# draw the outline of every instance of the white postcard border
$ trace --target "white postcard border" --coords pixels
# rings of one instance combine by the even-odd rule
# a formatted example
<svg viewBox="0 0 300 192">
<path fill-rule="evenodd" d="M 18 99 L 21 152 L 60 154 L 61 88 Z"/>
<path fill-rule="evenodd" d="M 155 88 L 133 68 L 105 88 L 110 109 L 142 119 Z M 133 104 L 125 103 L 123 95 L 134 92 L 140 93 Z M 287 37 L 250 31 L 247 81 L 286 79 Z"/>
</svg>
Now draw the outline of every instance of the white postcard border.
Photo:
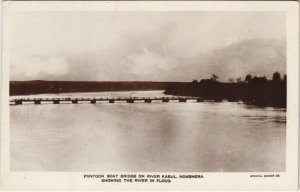
<svg viewBox="0 0 300 192">
<path fill-rule="evenodd" d="M 1 187 L 6 190 L 72 190 L 163 190 L 242 190 L 296 190 L 298 179 L 298 121 L 299 65 L 299 19 L 298 3 L 294 1 L 287 2 L 273 1 L 260 2 L 256 1 L 238 2 L 213 1 L 209 2 L 185 1 L 178 1 L 172 2 L 168 1 L 144 2 L 126 2 L 122 1 L 106 2 L 61 1 L 37 2 L 23 1 L 6 1 L 3 5 L 3 42 L 2 46 L 3 50 L 2 59 L 2 98 L 1 147 Z M 11 172 L 9 160 L 10 147 L 9 142 L 9 49 L 9 31 L 10 15 L 17 11 L 71 11 L 76 11 L 190 11 L 286 11 L 287 27 L 287 77 L 288 85 L 287 92 L 287 121 L 286 144 L 286 172 L 275 172 L 274 174 L 280 174 L 280 178 L 250 178 L 250 174 L 273 174 L 269 172 L 265 173 L 257 172 L 227 172 L 221 173 L 217 172 L 185 173 L 188 174 L 202 174 L 205 179 L 187 180 L 176 180 L 172 183 L 102 183 L 97 179 L 83 179 L 84 174 L 106 174 L 94 172 Z M 183 173 L 169 173 L 178 175 Z"/>
</svg>

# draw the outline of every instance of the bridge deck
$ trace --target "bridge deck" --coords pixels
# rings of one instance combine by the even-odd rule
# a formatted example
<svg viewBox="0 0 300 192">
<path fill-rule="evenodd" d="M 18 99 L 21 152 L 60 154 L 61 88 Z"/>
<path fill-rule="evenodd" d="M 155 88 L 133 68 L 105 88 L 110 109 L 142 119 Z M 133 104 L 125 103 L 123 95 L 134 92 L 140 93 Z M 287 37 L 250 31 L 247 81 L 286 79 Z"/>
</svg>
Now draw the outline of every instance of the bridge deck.
<svg viewBox="0 0 300 192">
<path fill-rule="evenodd" d="M 167 102 L 176 100 L 180 102 L 185 102 L 188 100 L 195 100 L 198 102 L 200 102 L 204 100 L 200 97 L 185 97 L 179 96 L 181 97 L 122 97 L 108 98 L 110 97 L 102 98 L 27 98 L 11 99 L 9 103 L 17 105 L 19 104 L 26 103 L 30 103 L 39 104 L 47 102 L 53 102 L 54 104 L 58 104 L 62 102 L 65 103 L 71 103 L 75 104 L 79 102 L 86 102 L 95 103 L 103 101 L 107 101 L 110 103 L 112 103 L 120 101 L 124 101 L 128 103 L 133 103 L 136 101 L 143 101 L 146 103 L 150 103 L 153 101 L 158 101 Z"/>
</svg>

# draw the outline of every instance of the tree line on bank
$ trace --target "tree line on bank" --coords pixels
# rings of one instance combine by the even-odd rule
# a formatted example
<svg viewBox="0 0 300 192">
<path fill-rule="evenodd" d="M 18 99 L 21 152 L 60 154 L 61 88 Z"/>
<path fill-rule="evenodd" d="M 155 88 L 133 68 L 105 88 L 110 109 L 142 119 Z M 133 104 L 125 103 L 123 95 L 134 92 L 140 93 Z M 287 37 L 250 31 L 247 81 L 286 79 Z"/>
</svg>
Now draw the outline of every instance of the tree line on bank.
<svg viewBox="0 0 300 192">
<path fill-rule="evenodd" d="M 232 78 L 228 79 L 228 82 L 218 82 L 219 77 L 213 73 L 209 79 L 195 80 L 189 83 L 183 84 L 172 84 L 167 87 L 165 91 L 166 94 L 174 95 L 189 96 L 194 96 L 201 97 L 208 100 L 221 100 L 236 101 L 240 100 L 254 104 L 263 106 L 267 106 L 286 107 L 286 99 L 287 77 L 285 74 L 282 78 L 279 72 L 275 72 L 270 80 L 265 77 L 253 76 L 250 74 L 246 75 L 244 79 L 240 77 L 235 80 Z"/>
</svg>

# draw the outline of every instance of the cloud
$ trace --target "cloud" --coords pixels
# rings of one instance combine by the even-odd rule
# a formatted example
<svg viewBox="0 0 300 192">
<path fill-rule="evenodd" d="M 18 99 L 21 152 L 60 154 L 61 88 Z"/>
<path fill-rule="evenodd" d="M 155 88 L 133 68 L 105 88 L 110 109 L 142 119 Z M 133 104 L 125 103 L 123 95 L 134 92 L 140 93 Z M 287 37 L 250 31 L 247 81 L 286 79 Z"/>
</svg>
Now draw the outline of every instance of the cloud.
<svg viewBox="0 0 300 192">
<path fill-rule="evenodd" d="M 271 77 L 274 72 L 278 71 L 283 74 L 286 73 L 286 49 L 284 40 L 266 39 L 251 39 L 220 48 L 212 50 L 207 53 L 201 53 L 196 57 L 182 59 L 170 72 L 170 76 L 165 79 L 180 79 L 184 81 L 190 81 L 193 79 L 198 79 L 209 78 L 211 74 L 215 74 L 219 76 L 221 81 L 226 81 L 230 78 L 244 77 L 248 74 Z"/>
<path fill-rule="evenodd" d="M 11 80 L 31 80 L 38 79 L 42 80 L 103 81 L 190 81 L 194 79 L 208 78 L 212 73 L 219 75 L 224 82 L 229 78 L 236 78 L 250 73 L 254 75 L 269 75 L 276 70 L 284 74 L 286 65 L 285 36 L 285 18 L 283 13 L 278 12 L 132 12 L 22 12 L 12 15 L 11 37 L 10 44 L 11 49 L 10 68 Z"/>
<path fill-rule="evenodd" d="M 198 79 L 209 78 L 211 74 L 217 74 L 221 81 L 226 81 L 230 78 L 244 77 L 248 74 L 271 77 L 274 72 L 277 71 L 285 75 L 286 71 L 286 49 L 284 40 L 266 39 L 251 39 L 220 48 L 211 50 L 205 53 L 199 53 L 195 56 L 191 56 L 183 51 L 181 55 L 171 50 L 153 49 L 151 45 L 143 44 L 143 47 L 134 51 L 120 51 L 124 54 L 118 54 L 112 59 L 114 52 L 105 54 L 101 53 L 80 54 L 72 55 L 65 54 L 55 55 L 41 55 L 31 58 L 31 68 L 27 68 L 25 64 L 23 70 L 12 65 L 12 69 L 16 75 L 11 79 L 31 79 L 31 77 L 38 77 L 35 79 L 54 80 L 61 80 L 116 81 L 190 81 L 194 79 Z"/>
<path fill-rule="evenodd" d="M 34 55 L 30 57 L 23 57 L 24 60 L 20 61 L 13 61 L 11 64 L 11 79 L 20 80 L 27 79 L 31 79 L 35 76 L 38 80 L 41 77 L 46 78 L 44 79 L 51 78 L 48 80 L 55 80 L 57 76 L 58 77 L 66 74 L 70 70 L 69 68 L 69 64 L 66 58 L 62 55 L 50 55 L 46 54 L 48 55 Z M 22 63 L 22 65 L 19 64 Z"/>
<path fill-rule="evenodd" d="M 284 40 L 264 39 L 252 39 L 237 43 L 224 48 L 215 50 L 211 53 L 204 57 L 201 62 L 205 63 L 206 73 L 210 74 L 214 73 L 219 75 L 221 80 L 225 81 L 229 78 L 233 78 L 244 77 L 248 74 L 271 77 L 274 72 L 278 71 L 282 73 L 286 73 L 286 49 Z"/>
</svg>

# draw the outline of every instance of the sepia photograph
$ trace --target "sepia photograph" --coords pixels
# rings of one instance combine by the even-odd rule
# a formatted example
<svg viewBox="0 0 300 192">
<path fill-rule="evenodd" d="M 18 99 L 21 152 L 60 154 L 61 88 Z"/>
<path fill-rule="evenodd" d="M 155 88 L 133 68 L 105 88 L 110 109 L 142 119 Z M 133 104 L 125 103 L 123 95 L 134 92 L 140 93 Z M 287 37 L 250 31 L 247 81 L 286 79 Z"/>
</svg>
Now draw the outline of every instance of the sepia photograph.
<svg viewBox="0 0 300 192">
<path fill-rule="evenodd" d="M 287 11 L 278 9 L 272 10 L 240 10 L 154 9 L 122 9 L 122 3 L 112 4 L 113 9 L 84 9 L 86 4 L 81 4 L 84 10 L 59 8 L 40 9 L 33 6 L 28 9 L 21 9 L 16 2 L 7 11 L 4 46 L 6 51 L 5 57 L 8 70 L 8 120 L 9 172 L 48 173 L 52 172 L 127 173 L 189 173 L 193 175 L 200 173 L 231 173 L 246 172 L 250 175 L 259 172 L 283 174 L 287 171 L 287 126 L 289 97 L 287 92 L 290 75 L 287 69 L 289 60 Z"/>
</svg>

